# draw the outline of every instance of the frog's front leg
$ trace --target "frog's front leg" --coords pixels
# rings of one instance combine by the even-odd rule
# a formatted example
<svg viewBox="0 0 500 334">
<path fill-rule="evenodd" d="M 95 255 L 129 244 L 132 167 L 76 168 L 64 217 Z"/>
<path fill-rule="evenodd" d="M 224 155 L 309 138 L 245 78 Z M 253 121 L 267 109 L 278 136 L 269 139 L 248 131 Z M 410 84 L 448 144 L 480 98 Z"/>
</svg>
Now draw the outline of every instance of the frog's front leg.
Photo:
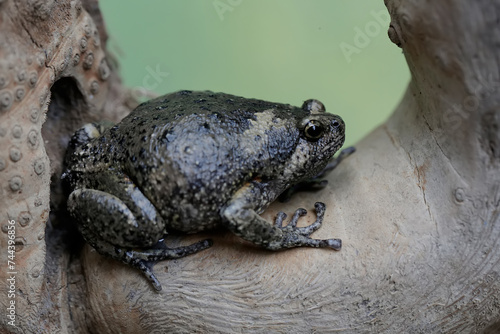
<svg viewBox="0 0 500 334">
<path fill-rule="evenodd" d="M 325 209 L 325 204 L 318 202 L 315 205 L 317 218 L 314 223 L 306 227 L 296 227 L 297 223 L 300 217 L 304 216 L 308 212 L 301 208 L 296 211 L 288 225 L 283 226 L 283 222 L 286 217 L 286 213 L 280 212 L 277 217 L 274 226 L 258 215 L 262 208 L 266 207 L 269 198 L 269 194 L 265 194 L 266 190 L 262 185 L 257 182 L 248 184 L 238 191 L 221 213 L 227 226 L 232 232 L 246 240 L 270 250 L 277 250 L 298 247 L 327 247 L 338 251 L 341 247 L 341 239 L 328 239 L 322 240 L 309 238 L 311 234 L 322 226 Z M 274 199 L 277 195 L 272 193 L 271 198 Z"/>
</svg>

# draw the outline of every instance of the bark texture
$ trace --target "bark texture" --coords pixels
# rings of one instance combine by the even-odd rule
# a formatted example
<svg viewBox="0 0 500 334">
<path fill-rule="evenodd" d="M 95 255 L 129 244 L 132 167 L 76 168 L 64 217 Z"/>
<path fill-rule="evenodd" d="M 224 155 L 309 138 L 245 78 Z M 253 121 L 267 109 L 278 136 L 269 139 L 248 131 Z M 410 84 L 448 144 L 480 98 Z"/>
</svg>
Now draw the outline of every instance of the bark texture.
<svg viewBox="0 0 500 334">
<path fill-rule="evenodd" d="M 125 103 L 127 90 L 122 89 L 111 59 L 107 56 L 105 46 L 107 37 L 96 1 L 29 1 L 8 0 L 0 2 L 0 227 L 0 254 L 1 264 L 0 281 L 1 333 L 71 333 L 74 327 L 69 305 L 77 304 L 78 296 L 68 294 L 68 287 L 79 278 L 67 275 L 70 250 L 66 245 L 73 243 L 66 227 L 61 224 L 60 210 L 61 192 L 59 182 L 62 158 L 70 135 L 83 124 L 101 118 L 117 119 L 129 110 Z M 13 220 L 15 228 L 15 257 L 11 269 L 7 266 L 9 227 Z M 17 327 L 9 326 L 6 309 L 14 301 Z M 13 282 L 16 298 L 7 298 Z M 12 275 L 16 279 L 7 281 Z"/>
<path fill-rule="evenodd" d="M 125 92 L 118 84 L 104 47 L 106 34 L 95 2 L 37 3 L 38 7 L 13 0 L 0 2 L 0 197 L 0 223 L 5 233 L 8 219 L 16 221 L 17 307 L 19 332 L 124 333 L 270 332 L 303 333 L 500 333 L 500 93 L 500 29 L 500 0 L 464 0 L 385 0 L 392 19 L 388 36 L 402 48 L 413 76 L 405 96 L 391 117 L 357 145 L 357 151 L 328 176 L 329 186 L 321 192 L 298 194 L 287 205 L 276 203 L 263 214 L 270 221 L 280 209 L 290 214 L 299 206 L 312 212 L 314 202 L 320 199 L 328 205 L 324 224 L 314 238 L 341 237 L 344 248 L 339 252 L 322 249 L 296 249 L 275 253 L 260 250 L 225 232 L 182 237 L 169 243 L 190 243 L 209 236 L 215 240 L 213 248 L 179 260 L 158 263 L 154 269 L 164 288 L 157 294 L 138 271 L 100 256 L 88 246 L 75 249 L 64 246 L 75 237 L 63 228 L 48 228 L 50 198 L 53 209 L 52 221 L 61 221 L 57 180 L 63 150 L 69 133 L 87 120 L 107 117 L 115 120 L 126 112 Z M 0 236 L 1 252 L 7 248 L 7 232 Z M 0 296 L 8 292 L 1 271 Z M 312 223 L 315 215 L 309 214 L 301 223 Z M 2 316 L 1 323 L 6 330 L 12 330 Z M 2 296 L 0 306 L 5 309 L 7 301 Z M 54 175 L 51 195 L 49 183 Z"/>
</svg>

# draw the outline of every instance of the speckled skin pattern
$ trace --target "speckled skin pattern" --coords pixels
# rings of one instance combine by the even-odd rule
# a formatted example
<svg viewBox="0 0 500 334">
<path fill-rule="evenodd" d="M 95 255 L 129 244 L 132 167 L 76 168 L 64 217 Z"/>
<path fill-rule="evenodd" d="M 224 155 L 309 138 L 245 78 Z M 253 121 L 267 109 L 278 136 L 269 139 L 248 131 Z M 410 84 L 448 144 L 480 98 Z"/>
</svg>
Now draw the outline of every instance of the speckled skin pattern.
<svg viewBox="0 0 500 334">
<path fill-rule="evenodd" d="M 338 116 L 326 113 L 322 104 L 315 100 L 307 100 L 301 108 L 289 105 L 244 98 L 221 93 L 181 91 L 157 98 L 142 104 L 116 125 L 102 123 L 85 126 L 75 134 L 68 149 L 65 172 L 62 177 L 71 192 L 68 199 L 68 211 L 77 220 L 82 236 L 100 253 L 112 257 L 142 270 L 158 291 L 162 288 L 152 272 L 152 265 L 157 261 L 185 256 L 209 247 L 212 241 L 205 240 L 186 247 L 168 248 L 160 240 L 171 230 L 192 233 L 223 226 L 244 239 L 271 250 L 304 246 L 340 249 L 342 243 L 337 239 L 317 240 L 309 237 L 322 223 L 325 205 L 316 202 L 317 221 L 308 227 L 296 228 L 297 220 L 306 213 L 304 209 L 298 209 L 287 226 L 283 227 L 284 213 L 279 213 L 274 226 L 259 216 L 278 196 L 293 185 L 311 178 L 320 173 L 344 142 L 345 133 L 344 121 Z"/>
</svg>

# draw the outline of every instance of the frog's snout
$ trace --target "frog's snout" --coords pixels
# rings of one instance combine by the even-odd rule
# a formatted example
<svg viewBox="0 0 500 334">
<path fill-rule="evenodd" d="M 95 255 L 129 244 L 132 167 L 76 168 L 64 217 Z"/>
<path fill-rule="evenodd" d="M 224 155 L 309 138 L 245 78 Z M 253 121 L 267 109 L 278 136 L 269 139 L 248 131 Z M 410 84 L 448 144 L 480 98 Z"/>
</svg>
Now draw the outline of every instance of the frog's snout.
<svg viewBox="0 0 500 334">
<path fill-rule="evenodd" d="M 345 124 L 343 120 L 340 116 L 336 115 L 333 115 L 333 117 L 330 123 L 331 130 L 336 132 L 339 133 L 344 134 L 345 130 Z"/>
</svg>

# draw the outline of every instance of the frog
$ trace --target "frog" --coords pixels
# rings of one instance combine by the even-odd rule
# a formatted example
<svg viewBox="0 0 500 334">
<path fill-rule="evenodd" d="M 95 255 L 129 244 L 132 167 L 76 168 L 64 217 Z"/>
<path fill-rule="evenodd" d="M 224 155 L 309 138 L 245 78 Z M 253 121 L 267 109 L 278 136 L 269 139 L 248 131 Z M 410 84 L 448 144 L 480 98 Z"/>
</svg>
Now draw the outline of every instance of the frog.
<svg viewBox="0 0 500 334">
<path fill-rule="evenodd" d="M 222 228 L 255 245 L 273 251 L 299 247 L 316 247 L 341 250 L 341 239 L 313 239 L 310 235 L 322 226 L 326 208 L 323 202 L 315 202 L 316 220 L 308 226 L 297 227 L 298 220 L 308 213 L 304 208 L 297 209 L 288 223 L 284 225 L 287 215 L 280 211 L 272 223 L 259 215 L 282 194 L 298 185 L 312 183 L 323 187 L 325 182 L 317 183 L 317 178 L 339 162 L 332 159 L 345 141 L 345 124 L 341 117 L 327 112 L 320 101 L 313 99 L 306 100 L 301 107 L 209 91 L 193 91 L 183 90 L 158 97 L 141 104 L 117 124 L 105 121 L 86 125 L 75 133 L 68 146 L 62 180 L 67 189 L 67 208 L 85 241 L 98 252 L 140 270 L 158 292 L 162 287 L 153 270 L 154 265 L 161 261 L 181 258 L 209 248 L 214 243 L 209 238 L 186 246 L 168 247 L 164 239 L 171 233 L 194 233 Z"/>
</svg>

